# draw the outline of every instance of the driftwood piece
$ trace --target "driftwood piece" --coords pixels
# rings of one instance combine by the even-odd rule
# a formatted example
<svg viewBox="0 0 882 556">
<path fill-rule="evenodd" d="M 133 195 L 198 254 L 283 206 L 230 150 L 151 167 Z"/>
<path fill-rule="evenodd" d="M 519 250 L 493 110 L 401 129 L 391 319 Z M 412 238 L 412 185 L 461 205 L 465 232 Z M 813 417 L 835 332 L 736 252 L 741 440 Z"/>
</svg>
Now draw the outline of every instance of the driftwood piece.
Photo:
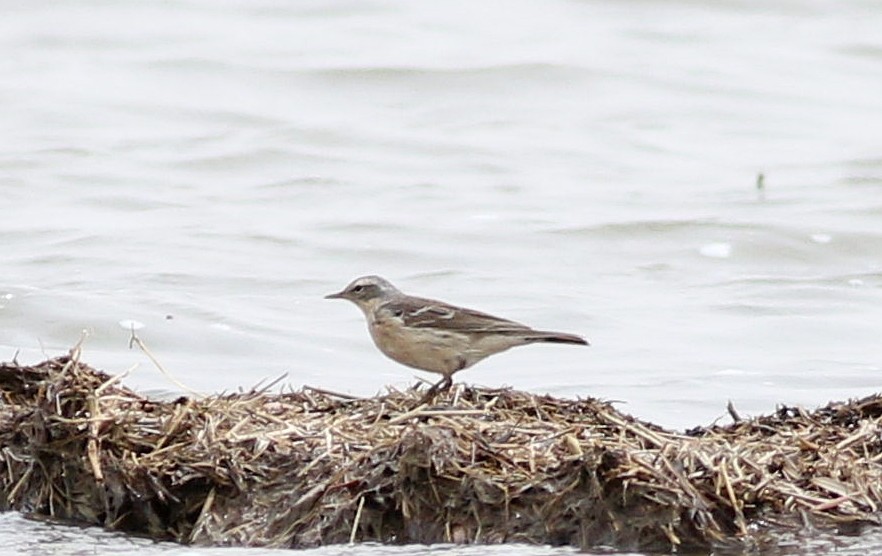
<svg viewBox="0 0 882 556">
<path fill-rule="evenodd" d="M 882 400 L 878 396 L 830 405 L 811 413 L 783 406 L 773 415 L 679 433 L 634 419 L 602 401 L 557 399 L 504 389 L 456 388 L 439 396 L 431 406 L 419 403 L 422 391 L 393 392 L 376 398 L 355 399 L 312 388 L 280 395 L 261 391 L 159 402 L 121 386 L 120 381 L 79 362 L 75 353 L 33 366 L 0 365 L 0 508 L 95 524 L 161 539 L 194 544 L 311 547 L 354 540 L 390 543 L 490 543 L 519 542 L 661 551 L 724 547 L 761 548 L 779 532 L 814 527 L 853 532 L 865 524 L 876 524 L 882 493 Z"/>
</svg>

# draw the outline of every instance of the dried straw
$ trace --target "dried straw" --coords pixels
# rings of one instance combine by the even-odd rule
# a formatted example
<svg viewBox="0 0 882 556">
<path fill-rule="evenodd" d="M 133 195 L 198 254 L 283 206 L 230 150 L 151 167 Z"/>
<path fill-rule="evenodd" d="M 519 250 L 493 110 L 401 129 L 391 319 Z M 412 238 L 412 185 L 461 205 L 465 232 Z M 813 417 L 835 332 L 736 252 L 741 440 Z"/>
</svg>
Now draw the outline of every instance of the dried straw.
<svg viewBox="0 0 882 556">
<path fill-rule="evenodd" d="M 635 419 L 598 400 L 565 400 L 514 391 L 461 387 L 439 396 L 434 405 L 418 405 L 422 391 L 393 392 L 372 399 L 352 399 L 314 388 L 279 396 L 262 391 L 202 398 L 183 397 L 171 402 L 153 401 L 122 386 L 118 380 L 78 362 L 79 351 L 34 366 L 0 365 L 0 509 L 14 509 L 187 543 L 295 547 L 366 541 L 393 543 L 489 543 L 518 542 L 663 551 L 730 546 L 753 549 L 774 542 L 776 532 L 812 527 L 852 530 L 859 524 L 876 523 L 882 485 L 882 400 L 877 396 L 828 406 L 811 413 L 784 406 L 773 415 L 679 434 Z"/>
</svg>

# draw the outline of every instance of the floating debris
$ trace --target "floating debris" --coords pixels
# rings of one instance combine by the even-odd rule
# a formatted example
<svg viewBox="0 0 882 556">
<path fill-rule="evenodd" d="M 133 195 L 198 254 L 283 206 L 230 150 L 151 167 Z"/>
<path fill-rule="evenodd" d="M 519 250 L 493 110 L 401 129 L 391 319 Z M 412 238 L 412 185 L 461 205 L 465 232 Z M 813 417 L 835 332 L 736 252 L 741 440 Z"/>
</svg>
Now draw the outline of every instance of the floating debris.
<svg viewBox="0 0 882 556">
<path fill-rule="evenodd" d="M 363 399 L 307 387 L 298 392 L 274 394 L 265 390 L 162 402 L 149 399 L 123 386 L 120 380 L 81 364 L 78 351 L 32 366 L 0 364 L 0 507 L 183 543 L 242 546 L 309 547 L 354 541 L 393 543 L 534 543 L 649 551 L 681 551 L 723 548 L 756 549 L 774 545 L 779 534 L 820 529 L 853 533 L 866 524 L 877 524 L 882 488 L 882 398 L 875 396 L 810 411 L 783 406 L 773 415 L 679 433 L 634 419 L 602 401 L 560 399 L 504 389 L 458 387 L 440 395 L 432 405 L 418 403 L 424 392 L 412 390 Z"/>
</svg>

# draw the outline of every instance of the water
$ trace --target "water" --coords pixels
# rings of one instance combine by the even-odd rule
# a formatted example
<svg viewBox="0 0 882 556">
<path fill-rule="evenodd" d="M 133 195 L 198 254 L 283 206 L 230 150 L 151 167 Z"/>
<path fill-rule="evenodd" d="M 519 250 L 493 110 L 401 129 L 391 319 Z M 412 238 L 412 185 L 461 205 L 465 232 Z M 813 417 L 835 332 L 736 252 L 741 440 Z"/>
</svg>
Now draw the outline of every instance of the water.
<svg viewBox="0 0 882 556">
<path fill-rule="evenodd" d="M 135 367 L 126 384 L 160 395 L 178 391 L 139 351 L 128 349 L 130 320 L 143 325 L 137 332 L 172 374 L 188 387 L 205 392 L 233 391 L 287 373 L 286 382 L 366 394 L 411 384 L 419 374 L 385 359 L 371 346 L 356 308 L 321 298 L 360 274 L 379 273 L 410 292 L 470 306 L 541 327 L 585 334 L 593 347 L 533 346 L 500 354 L 457 376 L 467 382 L 622 401 L 623 410 L 678 429 L 725 419 L 728 399 L 745 415 L 769 412 L 779 403 L 817 405 L 880 390 L 882 297 L 882 13 L 875 2 L 657 2 L 653 1 L 449 2 L 93 2 L 6 4 L 0 23 L 0 231 L 4 261 L 0 287 L 0 359 L 32 362 L 67 351 L 87 329 L 84 359 L 114 374 Z M 71 554 L 84 542 L 123 543 L 121 550 L 154 550 L 88 530 L 62 535 L 32 523 L 26 533 L 13 526 L 0 535 L 5 544 L 43 542 Z"/>
</svg>

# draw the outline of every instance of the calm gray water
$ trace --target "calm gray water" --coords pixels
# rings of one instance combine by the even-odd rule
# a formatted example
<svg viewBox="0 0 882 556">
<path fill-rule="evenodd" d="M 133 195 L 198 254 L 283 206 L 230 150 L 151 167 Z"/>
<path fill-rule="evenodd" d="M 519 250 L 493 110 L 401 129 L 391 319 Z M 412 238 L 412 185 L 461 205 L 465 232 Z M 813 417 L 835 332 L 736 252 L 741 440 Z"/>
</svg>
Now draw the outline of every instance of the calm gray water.
<svg viewBox="0 0 882 556">
<path fill-rule="evenodd" d="M 90 1 L 4 3 L 0 24 L 0 184 L 3 269 L 0 279 L 0 359 L 33 362 L 65 352 L 87 330 L 84 359 L 114 374 L 135 367 L 125 382 L 146 392 L 169 393 L 178 389 L 128 344 L 130 324 L 178 381 L 202 392 L 233 391 L 287 373 L 286 381 L 367 395 L 413 383 L 417 374 L 382 357 L 371 344 L 355 307 L 321 298 L 360 274 L 383 274 L 406 291 L 459 303 L 541 327 L 585 334 L 593 347 L 535 346 L 507 351 L 457 376 L 463 382 L 619 400 L 624 410 L 669 427 L 687 427 L 723 419 L 728 399 L 745 415 L 772 411 L 777 403 L 815 405 L 882 390 L 882 10 L 876 1 L 677 1 L 627 0 L 464 2 L 285 2 L 281 0 L 123 2 Z M 0 543 L 29 553 L 87 554 L 96 542 L 106 551 L 200 551 L 139 544 L 79 528 L 66 532 L 1 516 Z"/>
</svg>

